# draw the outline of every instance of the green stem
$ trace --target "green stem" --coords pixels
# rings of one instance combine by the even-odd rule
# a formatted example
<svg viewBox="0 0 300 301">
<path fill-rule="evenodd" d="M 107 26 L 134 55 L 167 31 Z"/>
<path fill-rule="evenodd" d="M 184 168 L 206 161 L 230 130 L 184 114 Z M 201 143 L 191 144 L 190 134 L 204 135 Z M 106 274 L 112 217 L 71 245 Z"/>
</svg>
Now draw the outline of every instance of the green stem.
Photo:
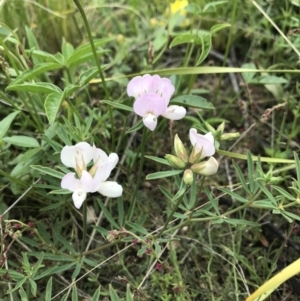
<svg viewBox="0 0 300 301">
<path fill-rule="evenodd" d="M 87 201 L 84 201 L 83 206 L 83 235 L 81 249 L 81 256 L 82 256 L 86 246 L 87 227 Z"/>
<path fill-rule="evenodd" d="M 146 140 L 147 130 L 145 126 L 143 127 L 142 142 L 140 156 L 140 163 L 137 178 L 137 182 L 132 196 L 129 210 L 128 215 L 128 220 L 130 221 L 132 217 L 136 204 L 136 197 L 137 191 L 141 182 L 141 179 L 144 161 L 144 153 Z"/>
<path fill-rule="evenodd" d="M 80 0 L 73 0 L 79 11 L 82 17 L 85 26 L 87 31 L 92 50 L 95 60 L 99 73 L 103 87 L 105 93 L 106 99 L 110 100 L 110 95 L 107 87 L 103 72 L 100 64 L 98 58 L 96 50 L 92 36 L 88 21 L 84 11 L 79 1 Z M 115 142 L 114 127 L 112 108 L 113 107 L 109 106 L 109 112 L 111 123 L 111 128 L 112 146 L 112 150 L 113 152 Z"/>
<path fill-rule="evenodd" d="M 228 36 L 226 48 L 224 56 L 223 64 L 223 68 L 226 64 L 229 52 L 231 45 L 232 37 L 235 26 L 233 26 L 236 17 L 238 0 L 235 0 L 234 3 L 232 11 L 231 20 L 231 22 L 229 22 L 233 25 L 230 28 L 229 36 Z M 220 76 L 220 78 L 216 91 L 214 95 L 214 99 L 213 103 L 214 103 L 219 93 L 220 88 L 221 86 L 222 80 L 224 76 L 222 73 Z"/>
</svg>

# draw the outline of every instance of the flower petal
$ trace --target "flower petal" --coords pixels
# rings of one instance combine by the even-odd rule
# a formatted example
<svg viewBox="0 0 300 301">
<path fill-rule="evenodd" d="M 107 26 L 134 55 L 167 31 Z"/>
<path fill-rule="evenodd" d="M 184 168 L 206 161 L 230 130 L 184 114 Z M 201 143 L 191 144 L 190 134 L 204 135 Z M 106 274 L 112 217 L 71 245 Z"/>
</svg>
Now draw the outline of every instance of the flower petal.
<svg viewBox="0 0 300 301">
<path fill-rule="evenodd" d="M 61 182 L 61 186 L 63 189 L 67 189 L 73 192 L 78 189 L 79 186 L 80 188 L 80 180 L 75 177 L 76 174 L 74 173 L 68 173 L 63 177 Z"/>
<path fill-rule="evenodd" d="M 121 185 L 120 185 L 116 182 L 111 181 L 107 181 L 102 183 L 101 183 L 98 190 L 99 193 L 105 196 L 113 198 L 118 197 L 122 195 L 123 189 Z"/>
<path fill-rule="evenodd" d="M 95 168 L 97 168 L 102 165 L 106 163 L 108 161 L 108 157 L 106 153 L 101 149 L 94 146 L 95 147 L 94 151 L 93 160 Z"/>
<path fill-rule="evenodd" d="M 93 180 L 93 186 L 92 190 L 95 191 L 96 191 L 100 188 L 98 188 L 101 183 L 106 181 L 110 174 L 112 169 L 111 167 L 111 163 L 109 161 L 99 167 L 97 170 Z"/>
<path fill-rule="evenodd" d="M 83 191 L 87 193 L 88 192 L 92 192 L 92 193 L 97 191 L 97 189 L 94 189 L 94 180 L 90 173 L 85 170 L 83 170 L 82 173 L 80 180 L 80 186 Z"/>
<path fill-rule="evenodd" d="M 216 173 L 218 169 L 219 165 L 217 160 L 213 157 L 210 157 L 208 160 L 194 165 L 191 168 L 193 171 L 199 174 L 206 176 L 210 176 Z"/>
<path fill-rule="evenodd" d="M 184 107 L 175 105 L 172 105 L 167 108 L 166 113 L 162 114 L 163 117 L 173 120 L 179 120 L 183 118 L 186 114 L 186 109 Z"/>
<path fill-rule="evenodd" d="M 169 103 L 169 101 L 171 97 L 175 90 L 175 88 L 171 82 L 170 79 L 166 78 L 162 78 L 161 81 L 160 92 L 162 97 Z"/>
<path fill-rule="evenodd" d="M 111 153 L 108 158 L 109 161 L 111 165 L 111 169 L 113 170 L 118 162 L 119 160 L 119 158 L 117 154 L 115 153 Z"/>
<path fill-rule="evenodd" d="M 167 109 L 167 104 L 162 97 L 154 93 L 150 93 L 152 94 L 145 94 L 140 97 L 134 102 L 134 106 L 133 107 L 136 114 L 142 117 L 143 117 L 149 113 L 153 114 L 157 117 L 160 115 L 165 113 Z"/>
<path fill-rule="evenodd" d="M 155 128 L 157 124 L 157 117 L 155 116 L 150 113 L 148 114 L 143 118 L 143 122 L 146 127 L 152 131 L 154 131 Z"/>
<path fill-rule="evenodd" d="M 74 191 L 72 195 L 73 202 L 75 207 L 78 209 L 80 209 L 80 207 L 81 207 L 83 203 L 86 198 L 87 194 L 83 191 L 79 189 L 79 190 Z"/>
<path fill-rule="evenodd" d="M 68 167 L 76 168 L 77 164 L 80 169 L 81 169 L 85 168 L 88 163 L 92 160 L 94 151 L 92 146 L 86 142 L 80 142 L 73 146 L 66 146 L 62 149 L 61 154 L 61 160 L 64 165 Z"/>
<path fill-rule="evenodd" d="M 196 153 L 202 151 L 202 153 L 201 158 L 208 157 L 214 155 L 215 151 L 214 142 L 214 138 L 211 133 L 209 133 L 205 135 L 198 134 L 196 129 L 192 128 L 191 128 L 189 133 L 190 139 L 192 145 L 195 146 Z"/>
<path fill-rule="evenodd" d="M 142 88 L 142 84 L 143 80 L 141 76 L 136 76 L 138 77 L 135 77 L 128 83 L 127 88 L 127 92 L 128 96 L 133 96 L 135 98 L 139 98 L 137 97 L 141 96 Z"/>
</svg>

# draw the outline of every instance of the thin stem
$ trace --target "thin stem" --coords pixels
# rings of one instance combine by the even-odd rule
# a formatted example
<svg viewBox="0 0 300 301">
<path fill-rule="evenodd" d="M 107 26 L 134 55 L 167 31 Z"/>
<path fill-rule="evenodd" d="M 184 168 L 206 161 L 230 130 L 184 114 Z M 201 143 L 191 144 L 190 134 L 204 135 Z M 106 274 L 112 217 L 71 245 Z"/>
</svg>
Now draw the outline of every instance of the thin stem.
<svg viewBox="0 0 300 301">
<path fill-rule="evenodd" d="M 86 240 L 87 232 L 87 201 L 84 201 L 83 206 L 83 235 L 81 249 L 81 256 L 82 256 L 85 249 Z"/>
<path fill-rule="evenodd" d="M 146 139 L 147 130 L 146 127 L 143 127 L 142 142 L 140 156 L 140 163 L 137 178 L 137 182 L 132 196 L 129 210 L 128 215 L 128 220 L 130 221 L 132 217 L 136 204 L 136 194 L 138 189 L 141 182 L 141 179 L 144 161 L 144 154 Z"/>
<path fill-rule="evenodd" d="M 96 50 L 92 36 L 88 21 L 84 11 L 79 1 L 80 0 L 74 0 L 74 2 L 78 9 L 82 17 L 84 24 L 86 28 L 89 39 L 93 53 L 95 60 L 99 73 L 102 83 L 106 98 L 107 99 L 109 100 L 110 98 L 109 90 L 108 90 L 104 76 L 101 66 L 99 62 Z M 114 127 L 112 108 L 113 107 L 109 106 L 109 112 L 111 123 L 111 128 L 112 146 L 112 150 L 113 152 L 115 142 Z"/>
</svg>

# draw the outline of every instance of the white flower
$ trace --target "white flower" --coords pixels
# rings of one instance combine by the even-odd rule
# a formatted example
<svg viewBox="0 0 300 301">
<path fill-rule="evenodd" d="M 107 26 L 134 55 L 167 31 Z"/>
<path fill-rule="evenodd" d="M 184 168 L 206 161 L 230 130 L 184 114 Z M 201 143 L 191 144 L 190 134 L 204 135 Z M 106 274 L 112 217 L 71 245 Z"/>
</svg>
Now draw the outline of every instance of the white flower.
<svg viewBox="0 0 300 301">
<path fill-rule="evenodd" d="M 104 151 L 99 148 L 92 146 L 85 142 L 81 142 L 73 146 L 65 146 L 61 153 L 61 159 L 64 164 L 69 167 L 73 167 L 77 173 L 69 173 L 64 176 L 61 182 L 61 187 L 69 190 L 73 192 L 72 197 L 75 207 L 79 209 L 86 198 L 88 193 L 93 193 L 97 191 L 101 194 L 108 197 L 117 197 L 121 196 L 123 191 L 122 186 L 115 182 L 107 180 L 111 172 L 115 167 L 118 162 L 119 158 L 116 153 L 112 153 L 108 156 Z M 93 159 L 93 165 L 89 171 L 87 171 L 87 165 Z"/>
</svg>

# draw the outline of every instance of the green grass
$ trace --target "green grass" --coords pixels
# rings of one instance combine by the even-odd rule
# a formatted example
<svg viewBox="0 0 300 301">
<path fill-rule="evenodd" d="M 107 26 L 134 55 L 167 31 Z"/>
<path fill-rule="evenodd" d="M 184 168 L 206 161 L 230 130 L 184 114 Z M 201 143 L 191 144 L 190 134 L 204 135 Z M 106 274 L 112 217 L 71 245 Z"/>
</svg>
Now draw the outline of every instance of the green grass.
<svg viewBox="0 0 300 301">
<path fill-rule="evenodd" d="M 256 1 L 190 1 L 187 14 L 169 15 L 169 1 L 152 1 L 150 6 L 146 1 L 81 1 L 84 16 L 73 1 L 4 1 L 0 7 L 0 186 L 0 300 L 107 300 L 215 300 L 244 300 L 278 271 L 298 258 L 300 174 L 299 149 L 298 49 L 300 44 L 297 32 L 299 7 L 286 0 L 280 2 Z M 117 152 L 120 160 L 109 178 L 123 186 L 123 195 L 117 198 L 107 198 L 99 194 L 89 194 L 81 209 L 77 210 L 73 204 L 71 194 L 61 190 L 60 183 L 64 174 L 70 170 L 61 163 L 60 152 L 65 145 L 73 145 L 82 141 L 97 145 L 107 153 Z M 133 100 L 125 92 L 131 77 L 147 73 L 168 77 L 175 84 L 174 103 L 186 106 L 187 114 L 184 119 L 172 122 L 160 117 L 154 133 L 135 125 L 142 119 L 132 111 Z M 190 186 L 182 183 L 183 171 L 168 177 L 173 169 L 163 157 L 167 154 L 174 154 L 174 138 L 177 133 L 188 152 L 192 151 L 188 133 L 192 126 L 202 133 L 214 132 L 219 171 L 210 177 L 197 176 Z M 285 282 L 265 300 L 295 300 L 299 297 L 293 282 Z"/>
</svg>

